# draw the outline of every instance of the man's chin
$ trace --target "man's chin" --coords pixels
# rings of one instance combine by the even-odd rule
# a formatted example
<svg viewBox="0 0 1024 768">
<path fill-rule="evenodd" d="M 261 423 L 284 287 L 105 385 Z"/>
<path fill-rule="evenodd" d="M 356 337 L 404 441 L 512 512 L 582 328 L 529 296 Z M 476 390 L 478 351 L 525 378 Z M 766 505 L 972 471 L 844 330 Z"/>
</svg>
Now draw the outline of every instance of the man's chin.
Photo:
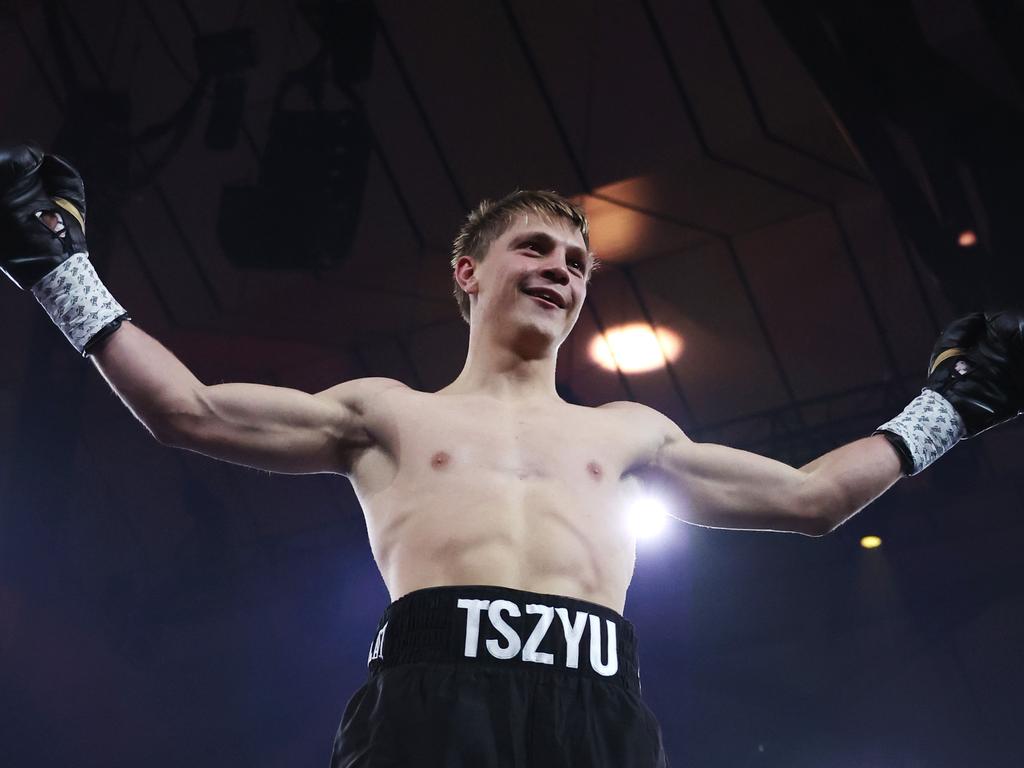
<svg viewBox="0 0 1024 768">
<path fill-rule="evenodd" d="M 528 316 L 519 315 L 507 327 L 512 337 L 518 340 L 527 341 L 532 346 L 551 346 L 559 344 L 564 335 L 564 329 L 561 323 L 554 319 L 534 316 L 531 312 Z"/>
</svg>

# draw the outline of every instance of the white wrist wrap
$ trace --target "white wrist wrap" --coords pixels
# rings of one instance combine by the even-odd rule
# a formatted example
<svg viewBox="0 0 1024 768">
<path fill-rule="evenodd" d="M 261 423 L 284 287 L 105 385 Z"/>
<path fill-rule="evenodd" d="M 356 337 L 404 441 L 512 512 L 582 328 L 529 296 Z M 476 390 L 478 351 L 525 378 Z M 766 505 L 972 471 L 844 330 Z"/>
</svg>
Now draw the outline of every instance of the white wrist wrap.
<svg viewBox="0 0 1024 768">
<path fill-rule="evenodd" d="M 31 290 L 41 305 L 75 348 L 84 355 L 85 347 L 91 339 L 113 321 L 128 314 L 113 297 L 99 279 L 86 253 L 78 253 L 62 263 L 39 281 Z"/>
<path fill-rule="evenodd" d="M 956 444 L 966 434 L 962 419 L 950 403 L 939 394 L 929 389 L 923 389 L 920 395 L 912 401 L 898 417 L 878 427 L 878 431 L 886 431 L 899 436 L 905 443 L 912 457 L 914 466 L 912 474 L 918 474 Z"/>
</svg>

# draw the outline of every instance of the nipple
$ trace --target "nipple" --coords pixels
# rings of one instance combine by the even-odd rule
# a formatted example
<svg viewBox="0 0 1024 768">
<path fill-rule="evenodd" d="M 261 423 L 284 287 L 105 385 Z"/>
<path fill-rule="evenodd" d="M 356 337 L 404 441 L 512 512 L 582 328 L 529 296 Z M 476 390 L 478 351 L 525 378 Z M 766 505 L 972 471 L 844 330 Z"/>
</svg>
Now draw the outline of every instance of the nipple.
<svg viewBox="0 0 1024 768">
<path fill-rule="evenodd" d="M 603 475 L 603 469 L 599 463 L 595 461 L 592 461 L 587 464 L 587 472 L 596 480 L 600 480 Z"/>
<path fill-rule="evenodd" d="M 451 459 L 450 455 L 444 451 L 438 451 L 431 457 L 431 466 L 435 469 L 441 469 L 448 465 Z"/>
</svg>

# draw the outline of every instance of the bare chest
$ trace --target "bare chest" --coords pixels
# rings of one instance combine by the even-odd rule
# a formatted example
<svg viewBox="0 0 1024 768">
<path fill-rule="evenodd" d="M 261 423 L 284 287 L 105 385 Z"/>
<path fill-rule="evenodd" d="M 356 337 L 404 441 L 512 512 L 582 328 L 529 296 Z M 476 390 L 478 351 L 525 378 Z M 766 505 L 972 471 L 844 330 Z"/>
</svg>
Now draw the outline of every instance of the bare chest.
<svg viewBox="0 0 1024 768">
<path fill-rule="evenodd" d="M 622 474 L 643 449 L 622 418 L 596 409 L 565 405 L 542 408 L 509 407 L 480 399 L 474 400 L 417 393 L 394 401 L 372 424 L 376 446 L 356 468 L 354 482 L 368 496 L 398 487 L 416 486 L 421 492 L 430 486 L 467 485 L 478 483 L 526 482 L 553 483 L 581 494 L 607 491 L 620 481 Z"/>
<path fill-rule="evenodd" d="M 538 592 L 570 595 L 612 606 L 622 605 L 634 562 L 634 542 L 625 513 L 638 487 L 627 471 L 647 447 L 620 412 L 563 405 L 540 408 L 515 408 L 485 400 L 404 392 L 370 415 L 367 426 L 375 445 L 357 461 L 350 476 L 364 511 L 372 551 L 393 596 L 424 586 L 447 584 L 503 584 Z"/>
</svg>

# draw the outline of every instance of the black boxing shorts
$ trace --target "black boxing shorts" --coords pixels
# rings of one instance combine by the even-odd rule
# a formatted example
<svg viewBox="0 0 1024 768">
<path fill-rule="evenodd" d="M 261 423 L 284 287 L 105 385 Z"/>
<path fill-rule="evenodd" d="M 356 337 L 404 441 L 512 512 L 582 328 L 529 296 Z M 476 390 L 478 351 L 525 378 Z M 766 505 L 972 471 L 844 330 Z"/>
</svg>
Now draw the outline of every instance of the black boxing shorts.
<svg viewBox="0 0 1024 768">
<path fill-rule="evenodd" d="M 334 744 L 331 768 L 667 768 L 659 724 L 640 696 L 636 638 L 632 624 L 610 608 L 574 599 L 489 586 L 456 586 L 417 590 L 399 599 L 386 608 L 370 647 L 368 680 L 348 701 Z"/>
</svg>

